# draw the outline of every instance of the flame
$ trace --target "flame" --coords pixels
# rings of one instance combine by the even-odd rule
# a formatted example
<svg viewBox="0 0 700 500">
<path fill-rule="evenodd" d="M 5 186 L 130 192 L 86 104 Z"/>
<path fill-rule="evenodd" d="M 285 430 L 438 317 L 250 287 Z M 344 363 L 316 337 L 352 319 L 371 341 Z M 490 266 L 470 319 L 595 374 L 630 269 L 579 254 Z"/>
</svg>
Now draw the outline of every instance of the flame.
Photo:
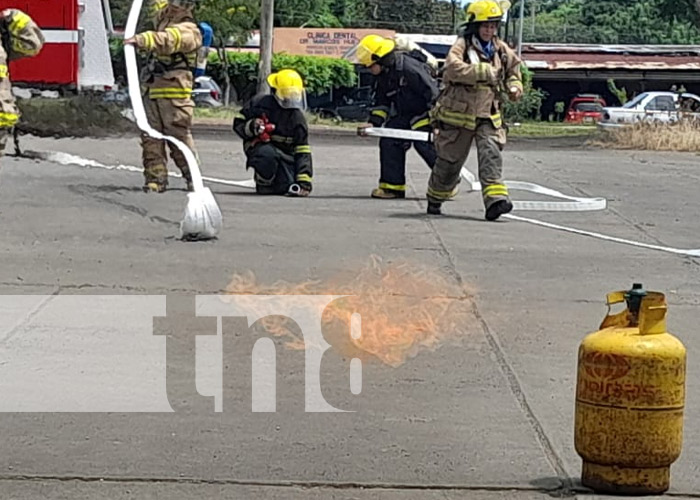
<svg viewBox="0 0 700 500">
<path fill-rule="evenodd" d="M 260 285 L 252 272 L 234 275 L 225 293 L 237 295 L 323 295 L 348 296 L 332 302 L 323 313 L 324 334 L 333 348 L 356 350 L 368 354 L 393 367 L 398 367 L 422 351 L 432 351 L 448 340 L 457 339 L 465 333 L 471 319 L 470 292 L 453 279 L 448 279 L 442 271 L 406 261 L 386 264 L 378 256 L 373 256 L 368 264 L 360 271 L 352 274 L 352 278 L 340 277 L 326 281 L 307 281 L 296 284 L 280 281 L 268 286 Z M 272 335 L 286 338 L 286 346 L 291 349 L 308 348 L 294 321 L 287 317 L 275 316 L 262 319 L 263 327 Z M 357 339 L 351 333 L 351 318 L 356 312 L 361 317 L 361 331 Z"/>
</svg>

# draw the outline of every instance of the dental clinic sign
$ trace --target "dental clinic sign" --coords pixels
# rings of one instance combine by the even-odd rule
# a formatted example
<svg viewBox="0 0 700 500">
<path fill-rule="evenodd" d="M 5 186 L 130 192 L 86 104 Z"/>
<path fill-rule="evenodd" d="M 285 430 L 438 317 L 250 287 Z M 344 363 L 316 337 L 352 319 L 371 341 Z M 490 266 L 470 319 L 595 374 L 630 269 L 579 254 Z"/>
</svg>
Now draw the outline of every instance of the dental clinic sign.
<svg viewBox="0 0 700 500">
<path fill-rule="evenodd" d="M 285 53 L 295 55 L 324 56 L 324 57 L 341 58 L 347 51 L 353 47 L 366 35 L 375 34 L 386 37 L 394 37 L 396 32 L 392 30 L 350 29 L 304 28 L 275 28 L 274 33 L 273 52 L 278 53 Z"/>
</svg>

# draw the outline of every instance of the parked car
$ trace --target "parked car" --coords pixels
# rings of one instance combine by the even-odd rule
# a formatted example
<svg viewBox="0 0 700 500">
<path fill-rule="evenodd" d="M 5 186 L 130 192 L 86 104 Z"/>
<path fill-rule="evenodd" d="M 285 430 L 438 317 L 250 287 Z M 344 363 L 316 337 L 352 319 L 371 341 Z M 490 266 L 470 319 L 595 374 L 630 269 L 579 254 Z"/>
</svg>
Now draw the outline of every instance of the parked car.
<svg viewBox="0 0 700 500">
<path fill-rule="evenodd" d="M 605 101 L 601 96 L 593 94 L 580 94 L 573 98 L 570 104 L 565 117 L 565 122 L 570 123 L 586 124 L 599 122 L 603 116 L 603 109 L 606 105 Z"/>
<path fill-rule="evenodd" d="M 700 118 L 700 97 L 694 94 L 686 93 L 680 94 L 668 91 L 654 91 L 641 93 L 621 107 L 604 107 L 603 118 L 598 125 L 603 128 L 614 128 L 641 122 L 672 123 L 683 117 L 691 116 L 695 118 Z"/>
<path fill-rule="evenodd" d="M 323 118 L 328 118 L 354 122 L 365 122 L 369 119 L 371 109 L 373 102 L 373 87 L 360 87 L 353 90 L 336 102 L 331 102 L 316 108 L 315 111 Z"/>
<path fill-rule="evenodd" d="M 222 100 L 222 93 L 221 89 L 214 79 L 208 76 L 200 76 L 195 79 L 192 97 L 195 103 L 195 106 L 202 107 L 217 108 L 223 106 Z"/>
</svg>

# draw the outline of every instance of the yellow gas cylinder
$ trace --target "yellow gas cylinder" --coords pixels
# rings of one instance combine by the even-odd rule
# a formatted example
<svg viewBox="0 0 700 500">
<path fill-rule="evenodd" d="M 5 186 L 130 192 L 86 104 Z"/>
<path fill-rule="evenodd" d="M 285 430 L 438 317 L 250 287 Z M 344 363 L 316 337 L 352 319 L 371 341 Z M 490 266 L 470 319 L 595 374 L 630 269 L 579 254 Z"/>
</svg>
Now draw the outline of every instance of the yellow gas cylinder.
<svg viewBox="0 0 700 500">
<path fill-rule="evenodd" d="M 638 495 L 663 493 L 670 487 L 670 467 L 681 454 L 685 393 L 686 349 L 678 339 L 666 331 L 667 304 L 663 293 L 645 291 L 640 284 L 635 284 L 632 290 L 611 293 L 607 295 L 608 313 L 599 330 L 587 336 L 579 347 L 575 418 L 575 449 L 583 459 L 582 484 L 598 492 Z M 610 306 L 623 302 L 627 304 L 626 310 L 611 315 Z"/>
</svg>

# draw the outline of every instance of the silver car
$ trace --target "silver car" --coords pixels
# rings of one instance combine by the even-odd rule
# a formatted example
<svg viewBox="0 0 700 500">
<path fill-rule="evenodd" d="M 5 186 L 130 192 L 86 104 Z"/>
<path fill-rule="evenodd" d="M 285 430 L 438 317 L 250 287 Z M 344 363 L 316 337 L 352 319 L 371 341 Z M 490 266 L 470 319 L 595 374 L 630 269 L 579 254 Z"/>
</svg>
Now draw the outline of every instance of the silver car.
<svg viewBox="0 0 700 500">
<path fill-rule="evenodd" d="M 221 89 L 214 79 L 208 76 L 200 76 L 195 79 L 193 93 L 192 97 L 196 106 L 200 107 L 217 108 L 223 106 L 222 99 L 222 93 Z"/>
<path fill-rule="evenodd" d="M 600 128 L 616 128 L 641 122 L 664 123 L 672 123 L 677 121 L 682 117 L 692 117 L 696 119 L 700 118 L 700 97 L 694 94 L 686 93 L 680 94 L 668 91 L 653 91 L 640 94 L 620 107 L 604 107 L 602 120 L 598 123 Z"/>
</svg>

